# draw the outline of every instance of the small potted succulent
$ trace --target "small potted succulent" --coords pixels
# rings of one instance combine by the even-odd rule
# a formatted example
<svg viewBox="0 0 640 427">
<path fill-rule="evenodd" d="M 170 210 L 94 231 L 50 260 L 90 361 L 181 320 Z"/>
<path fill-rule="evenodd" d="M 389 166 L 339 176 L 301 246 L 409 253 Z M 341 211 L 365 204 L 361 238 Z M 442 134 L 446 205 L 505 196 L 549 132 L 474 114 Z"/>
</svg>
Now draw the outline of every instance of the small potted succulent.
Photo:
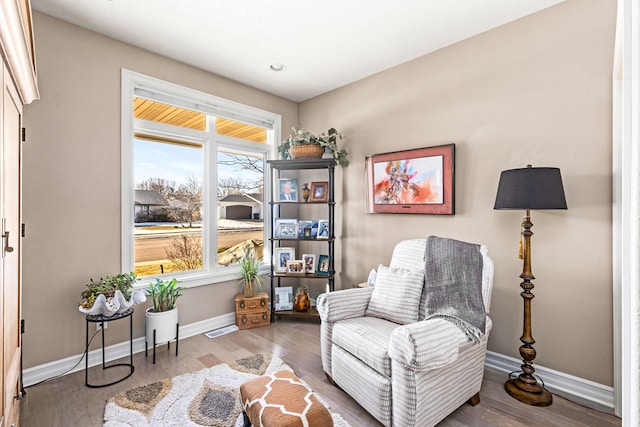
<svg viewBox="0 0 640 427">
<path fill-rule="evenodd" d="M 178 337 L 176 331 L 178 323 L 178 309 L 175 304 L 177 299 L 181 296 L 185 286 L 178 286 L 178 279 L 165 280 L 157 278 L 154 281 L 150 282 L 146 290 L 147 293 L 151 298 L 153 305 L 147 309 L 145 314 L 146 320 L 146 343 L 156 343 L 154 344 L 167 342 Z M 154 340 L 154 329 L 156 335 Z"/>
<path fill-rule="evenodd" d="M 144 302 L 146 298 L 143 291 L 139 290 L 134 290 L 134 285 L 137 279 L 135 272 L 118 274 L 113 276 L 109 275 L 102 276 L 99 280 L 95 281 L 91 278 L 85 289 L 81 294 L 82 302 L 79 307 L 79 311 L 85 314 L 90 315 L 112 316 L 118 313 L 124 312 L 134 305 Z"/>
<path fill-rule="evenodd" d="M 297 129 L 293 127 L 292 132 L 287 140 L 283 141 L 278 147 L 278 151 L 282 159 L 313 157 L 320 158 L 325 153 L 331 154 L 335 164 L 341 166 L 346 167 L 349 163 L 347 149 L 338 149 L 337 141 L 343 137 L 335 128 L 331 128 L 326 132 L 316 135 L 300 127 Z"/>
</svg>

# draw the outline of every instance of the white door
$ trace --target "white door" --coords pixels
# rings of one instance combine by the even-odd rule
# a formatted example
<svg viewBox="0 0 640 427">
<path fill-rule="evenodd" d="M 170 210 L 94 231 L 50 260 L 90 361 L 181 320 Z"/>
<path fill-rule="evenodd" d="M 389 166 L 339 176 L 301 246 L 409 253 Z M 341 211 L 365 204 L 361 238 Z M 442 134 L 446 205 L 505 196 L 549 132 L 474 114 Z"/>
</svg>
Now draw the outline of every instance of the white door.
<svg viewBox="0 0 640 427">
<path fill-rule="evenodd" d="M 21 349 L 20 320 L 21 316 L 21 273 L 20 268 L 21 256 L 20 233 L 21 211 L 21 143 L 22 103 L 6 68 L 3 66 L 2 91 L 0 111 L 1 116 L 0 129 L 0 161 L 1 165 L 0 184 L 0 210 L 2 233 L 2 240 L 0 250 L 0 294 L 2 333 L 2 366 L 3 372 L 2 413 L 6 427 L 19 425 L 19 400 L 15 397 L 20 393 Z"/>
</svg>

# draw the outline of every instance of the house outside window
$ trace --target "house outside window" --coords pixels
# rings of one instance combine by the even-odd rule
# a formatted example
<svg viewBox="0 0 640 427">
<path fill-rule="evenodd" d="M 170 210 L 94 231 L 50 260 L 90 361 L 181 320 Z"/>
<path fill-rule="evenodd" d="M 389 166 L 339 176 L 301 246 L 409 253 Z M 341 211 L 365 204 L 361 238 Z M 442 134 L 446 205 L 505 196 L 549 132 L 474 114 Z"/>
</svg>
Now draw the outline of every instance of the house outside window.
<svg viewBox="0 0 640 427">
<path fill-rule="evenodd" d="M 265 220 L 264 194 L 269 192 L 266 161 L 273 152 L 274 141 L 279 140 L 280 116 L 275 114 L 129 71 L 122 70 L 122 268 L 124 272 L 134 271 L 142 279 L 158 277 L 176 277 L 188 287 L 238 278 L 237 264 L 246 249 L 253 251 L 259 259 L 269 259 L 264 244 L 268 224 Z"/>
</svg>

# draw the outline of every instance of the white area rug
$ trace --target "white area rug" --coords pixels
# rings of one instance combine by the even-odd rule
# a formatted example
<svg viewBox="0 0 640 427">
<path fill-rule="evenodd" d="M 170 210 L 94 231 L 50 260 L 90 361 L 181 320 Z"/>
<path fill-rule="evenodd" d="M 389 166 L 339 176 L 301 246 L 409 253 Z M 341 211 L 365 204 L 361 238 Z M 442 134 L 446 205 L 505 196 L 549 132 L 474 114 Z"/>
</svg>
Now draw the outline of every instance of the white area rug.
<svg viewBox="0 0 640 427">
<path fill-rule="evenodd" d="M 242 408 L 239 398 L 239 387 L 243 382 L 264 374 L 269 374 L 282 369 L 293 370 L 276 356 L 269 353 L 262 353 L 226 364 L 221 364 L 195 372 L 181 375 L 171 379 L 128 390 L 109 399 L 105 408 L 104 427 L 160 426 L 165 427 L 190 426 L 243 427 Z M 332 412 L 335 427 L 349 427 L 348 423 L 338 414 Z M 316 397 L 327 406 L 326 402 L 316 393 Z"/>
</svg>

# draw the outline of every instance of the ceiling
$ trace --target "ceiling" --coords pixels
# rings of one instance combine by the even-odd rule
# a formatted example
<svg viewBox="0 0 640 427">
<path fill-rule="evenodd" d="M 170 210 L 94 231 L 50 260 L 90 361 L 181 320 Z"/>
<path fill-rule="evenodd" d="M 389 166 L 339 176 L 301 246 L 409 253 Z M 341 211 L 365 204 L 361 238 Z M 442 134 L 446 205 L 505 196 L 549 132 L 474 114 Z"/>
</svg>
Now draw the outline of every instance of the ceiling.
<svg viewBox="0 0 640 427">
<path fill-rule="evenodd" d="M 255 0 L 31 0 L 33 9 L 104 35 L 191 65 L 296 102 L 300 102 L 348 84 L 556 4 L 565 0 Z M 284 64 L 284 70 L 277 72 L 269 69 L 272 64 Z"/>
</svg>

